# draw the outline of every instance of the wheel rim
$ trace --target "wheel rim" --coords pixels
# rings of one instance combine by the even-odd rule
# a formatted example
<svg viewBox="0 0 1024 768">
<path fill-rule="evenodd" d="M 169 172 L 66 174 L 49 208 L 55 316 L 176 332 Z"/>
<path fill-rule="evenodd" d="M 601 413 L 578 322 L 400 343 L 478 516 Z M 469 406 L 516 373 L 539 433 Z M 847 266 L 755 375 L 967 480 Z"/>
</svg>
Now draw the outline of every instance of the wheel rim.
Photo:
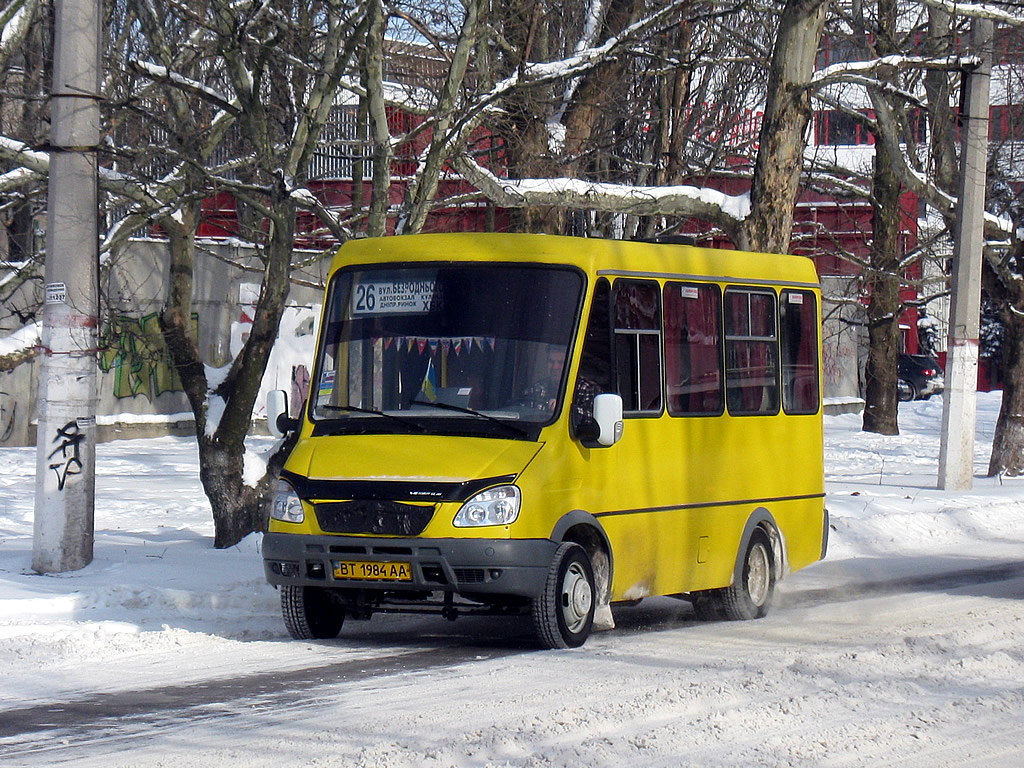
<svg viewBox="0 0 1024 768">
<path fill-rule="evenodd" d="M 562 585 L 562 614 L 567 630 L 571 633 L 577 633 L 583 629 L 589 616 L 593 601 L 593 589 L 582 566 L 578 562 L 573 562 L 568 566 Z"/>
<path fill-rule="evenodd" d="M 762 606 L 766 600 L 770 590 L 771 568 L 766 548 L 760 543 L 751 548 L 747 564 L 747 590 L 750 598 L 754 605 Z"/>
</svg>

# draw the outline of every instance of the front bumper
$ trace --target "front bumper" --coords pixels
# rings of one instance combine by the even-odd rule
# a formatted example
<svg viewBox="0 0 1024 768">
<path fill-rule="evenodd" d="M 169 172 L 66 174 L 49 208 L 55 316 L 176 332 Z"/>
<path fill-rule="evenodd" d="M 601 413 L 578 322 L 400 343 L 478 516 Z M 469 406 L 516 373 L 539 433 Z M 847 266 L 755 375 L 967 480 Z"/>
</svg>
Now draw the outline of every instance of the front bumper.
<svg viewBox="0 0 1024 768">
<path fill-rule="evenodd" d="M 347 589 L 395 592 L 431 592 L 438 591 L 478 595 L 507 595 L 531 598 L 541 594 L 557 544 L 547 539 L 510 540 L 482 539 L 443 539 L 393 538 L 267 533 L 263 539 L 264 569 L 268 582 L 274 585 L 313 586 Z M 363 580 L 335 578 L 335 564 L 339 561 L 362 561 L 410 564 L 412 579 L 407 581 Z"/>
</svg>

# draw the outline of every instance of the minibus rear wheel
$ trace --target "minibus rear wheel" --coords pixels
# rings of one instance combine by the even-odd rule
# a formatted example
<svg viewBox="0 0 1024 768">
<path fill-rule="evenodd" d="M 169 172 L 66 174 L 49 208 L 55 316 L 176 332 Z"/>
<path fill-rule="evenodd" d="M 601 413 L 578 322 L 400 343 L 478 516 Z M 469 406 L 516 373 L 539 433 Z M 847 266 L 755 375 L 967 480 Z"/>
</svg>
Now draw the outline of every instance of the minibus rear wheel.
<svg viewBox="0 0 1024 768">
<path fill-rule="evenodd" d="M 337 637 L 345 618 L 345 610 L 333 600 L 331 594 L 322 587 L 282 586 L 280 590 L 282 613 L 285 624 L 292 638 L 304 640 L 313 639 L 331 639 Z"/>
<path fill-rule="evenodd" d="M 556 549 L 542 593 L 533 601 L 532 609 L 534 625 L 541 644 L 548 649 L 581 647 L 589 635 L 593 624 L 596 592 L 593 568 L 586 552 L 581 546 L 572 542 L 564 542 Z"/>
<path fill-rule="evenodd" d="M 760 618 L 766 615 L 773 597 L 776 578 L 774 558 L 769 536 L 759 527 L 752 534 L 745 553 L 740 580 L 728 587 L 691 593 L 690 598 L 697 618 L 703 620 L 747 620 Z"/>
<path fill-rule="evenodd" d="M 733 620 L 746 620 L 760 618 L 766 615 L 773 597 L 776 578 L 773 553 L 769 536 L 759 527 L 752 533 L 744 559 L 741 577 L 738 582 L 722 590 L 722 608 L 726 619 Z"/>
</svg>

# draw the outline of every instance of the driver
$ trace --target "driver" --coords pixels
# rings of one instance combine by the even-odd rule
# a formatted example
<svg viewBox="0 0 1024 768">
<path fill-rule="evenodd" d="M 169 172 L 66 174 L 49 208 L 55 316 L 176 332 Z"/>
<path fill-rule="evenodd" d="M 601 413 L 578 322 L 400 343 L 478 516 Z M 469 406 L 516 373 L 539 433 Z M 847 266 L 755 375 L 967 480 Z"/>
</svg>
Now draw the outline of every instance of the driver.
<svg viewBox="0 0 1024 768">
<path fill-rule="evenodd" d="M 566 355 L 565 350 L 558 347 L 548 348 L 544 377 L 528 387 L 523 391 L 519 401 L 524 407 L 538 410 L 547 413 L 552 413 L 556 406 Z"/>
</svg>

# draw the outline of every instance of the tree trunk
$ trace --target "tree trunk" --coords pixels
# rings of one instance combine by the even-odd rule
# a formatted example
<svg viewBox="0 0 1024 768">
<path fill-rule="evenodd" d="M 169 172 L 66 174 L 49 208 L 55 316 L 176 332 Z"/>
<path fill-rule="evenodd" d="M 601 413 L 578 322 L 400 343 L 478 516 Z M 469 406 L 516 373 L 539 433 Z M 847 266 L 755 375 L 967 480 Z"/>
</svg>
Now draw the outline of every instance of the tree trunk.
<svg viewBox="0 0 1024 768">
<path fill-rule="evenodd" d="M 898 403 L 899 317 L 902 307 L 899 293 L 900 281 L 900 199 L 901 187 L 883 144 L 878 141 L 875 146 L 875 168 L 873 181 L 872 220 L 873 237 L 868 276 L 869 305 L 867 310 L 869 339 L 863 423 L 863 430 L 886 435 L 898 435 Z"/>
<path fill-rule="evenodd" d="M 996 425 L 988 471 L 989 476 L 1004 474 L 1011 476 L 1024 475 L 1024 278 L 1021 270 L 1024 266 L 1024 241 L 1016 240 L 1011 256 L 1006 261 L 1001 272 L 997 274 L 990 262 L 985 264 L 983 270 L 983 287 L 998 310 L 1005 329 L 1002 345 L 1003 387 L 1001 406 Z M 1015 228 L 1019 228 L 1024 222 L 1015 221 Z"/>
<path fill-rule="evenodd" d="M 879 128 L 876 134 L 872 188 L 872 238 L 867 275 L 869 348 L 866 368 L 865 405 L 862 428 L 866 431 L 887 435 L 898 435 L 898 371 L 900 347 L 899 319 L 902 309 L 900 294 L 902 254 L 900 204 L 902 185 L 896 171 L 895 158 L 889 153 L 893 142 L 881 139 L 882 131 L 896 132 L 895 120 L 879 120 Z M 877 27 L 872 30 L 867 27 L 862 16 L 858 21 L 865 32 L 865 41 L 874 39 L 866 51 L 870 55 L 884 55 L 895 52 L 896 48 L 891 36 L 896 29 L 897 6 L 894 0 L 877 0 Z M 869 93 L 877 113 L 894 114 L 897 108 L 881 88 L 869 88 Z M 878 79 L 895 87 L 895 73 L 881 69 Z"/>
<path fill-rule="evenodd" d="M 371 183 L 371 198 L 366 229 L 367 236 L 376 237 L 386 234 L 388 213 L 390 206 L 390 192 L 393 154 L 390 129 L 385 108 L 385 101 L 383 84 L 384 70 L 383 44 L 386 22 L 382 0 L 372 0 L 369 4 L 369 21 L 365 54 L 366 64 L 362 75 L 366 93 L 366 99 L 372 140 Z"/>
<path fill-rule="evenodd" d="M 211 504 L 215 526 L 214 547 L 220 549 L 234 545 L 247 535 L 262 528 L 262 511 L 257 490 L 243 484 L 244 447 L 200 434 L 198 438 L 200 478 L 206 495 Z"/>
<path fill-rule="evenodd" d="M 789 249 L 795 206 L 804 159 L 807 127 L 812 116 L 808 86 L 814 71 L 815 59 L 825 20 L 826 0 L 787 0 L 783 10 L 771 64 L 767 95 L 751 192 L 751 212 L 744 222 L 737 246 L 745 250 L 784 252 Z"/>
<path fill-rule="evenodd" d="M 214 548 L 221 549 L 233 546 L 251 533 L 266 530 L 270 497 L 275 487 L 277 478 L 297 438 L 295 431 L 268 461 L 267 471 L 254 488 L 243 481 L 245 447 L 243 442 L 229 442 L 202 434 L 198 435 L 200 478 L 204 491 L 211 504 L 214 522 Z"/>
<path fill-rule="evenodd" d="M 989 477 L 1003 474 L 1011 476 L 1024 475 L 1024 317 L 1014 311 L 1006 311 L 1001 314 L 1006 329 L 1002 347 L 1002 356 L 1004 375 L 1002 399 L 994 436 L 988 471 Z"/>
<path fill-rule="evenodd" d="M 607 116 L 610 105 L 626 97 L 626 81 L 627 61 L 625 57 L 610 58 L 585 74 L 569 96 L 568 91 L 563 98 L 570 97 L 564 105 L 564 118 L 565 136 L 563 155 L 568 177 L 578 177 L 582 169 L 582 161 L 594 136 L 608 130 Z M 610 0 L 601 33 L 602 40 L 619 34 L 637 19 L 643 10 L 644 0 Z"/>
<path fill-rule="evenodd" d="M 924 84 L 929 106 L 929 139 L 935 185 L 944 191 L 954 195 L 959 172 L 955 144 L 954 123 L 950 118 L 950 74 L 944 70 L 936 68 L 925 71 Z M 950 55 L 953 47 L 953 38 L 951 34 L 950 15 L 945 9 L 928 7 L 929 25 L 925 48 L 926 55 L 937 57 Z M 952 221 L 947 221 L 947 225 L 952 229 Z"/>
<path fill-rule="evenodd" d="M 195 250 L 194 232 L 197 214 L 197 204 L 182 205 L 180 218 L 166 217 L 160 222 L 168 235 L 170 256 L 168 298 L 159 319 L 161 330 L 168 353 L 188 399 L 194 416 L 197 432 L 201 433 L 205 430 L 207 402 L 207 377 L 191 321 Z"/>
</svg>

